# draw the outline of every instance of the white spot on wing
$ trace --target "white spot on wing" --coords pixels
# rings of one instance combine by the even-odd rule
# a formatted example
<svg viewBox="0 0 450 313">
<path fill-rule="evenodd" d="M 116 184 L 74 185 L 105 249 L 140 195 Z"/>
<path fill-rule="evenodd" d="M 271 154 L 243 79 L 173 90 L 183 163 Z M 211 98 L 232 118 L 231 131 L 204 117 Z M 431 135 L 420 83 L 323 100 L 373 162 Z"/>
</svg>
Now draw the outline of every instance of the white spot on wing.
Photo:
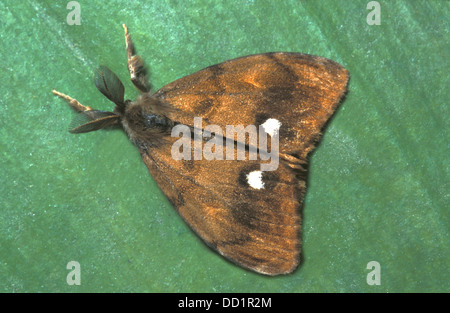
<svg viewBox="0 0 450 313">
<path fill-rule="evenodd" d="M 247 175 L 247 179 L 248 183 L 252 188 L 256 189 L 260 189 L 264 188 L 264 183 L 262 180 L 262 171 L 256 170 L 257 171 L 253 171 L 248 174 Z"/>
<path fill-rule="evenodd" d="M 276 119 L 272 118 L 268 118 L 262 125 L 266 133 L 273 137 L 274 136 L 277 134 L 281 126 L 281 122 Z"/>
</svg>

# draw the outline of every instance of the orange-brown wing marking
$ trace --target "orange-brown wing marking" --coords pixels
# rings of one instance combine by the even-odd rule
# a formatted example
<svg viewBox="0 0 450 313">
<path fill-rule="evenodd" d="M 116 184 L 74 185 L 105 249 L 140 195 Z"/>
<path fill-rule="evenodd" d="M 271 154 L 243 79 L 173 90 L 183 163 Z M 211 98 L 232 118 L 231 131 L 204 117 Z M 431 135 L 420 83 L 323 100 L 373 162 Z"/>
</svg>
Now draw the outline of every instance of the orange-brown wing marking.
<svg viewBox="0 0 450 313">
<path fill-rule="evenodd" d="M 304 184 L 299 183 L 291 169 L 281 164 L 275 172 L 263 172 L 264 189 L 255 189 L 250 187 L 246 178 L 247 174 L 260 168 L 258 161 L 190 161 L 186 160 L 176 161 L 171 158 L 170 144 L 156 149 L 141 151 L 143 159 L 153 177 L 186 222 L 208 245 L 230 260 L 246 268 L 269 275 L 288 273 L 294 270 L 299 262 L 300 244 L 299 237 L 300 221 L 299 202 L 303 193 Z"/>
<path fill-rule="evenodd" d="M 203 127 L 208 124 L 227 125 L 261 125 L 271 117 L 281 122 L 280 135 L 280 153 L 295 153 L 304 159 L 313 148 L 323 126 L 333 113 L 344 95 L 349 77 L 348 71 L 333 61 L 315 56 L 296 53 L 267 53 L 239 58 L 209 67 L 168 84 L 157 92 L 156 96 L 168 102 L 180 110 L 174 115 L 174 119 L 184 124 L 192 126 L 194 116 L 201 116 L 204 120 Z"/>
</svg>

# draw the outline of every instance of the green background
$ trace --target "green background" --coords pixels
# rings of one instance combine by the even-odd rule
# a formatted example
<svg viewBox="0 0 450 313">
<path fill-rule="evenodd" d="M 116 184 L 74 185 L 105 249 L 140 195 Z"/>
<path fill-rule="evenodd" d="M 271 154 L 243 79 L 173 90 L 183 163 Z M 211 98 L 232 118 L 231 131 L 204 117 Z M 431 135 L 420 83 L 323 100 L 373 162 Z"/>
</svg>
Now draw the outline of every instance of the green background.
<svg viewBox="0 0 450 313">
<path fill-rule="evenodd" d="M 68 1 L 6 1 L 0 3 L 1 32 L 0 107 L 0 292 L 417 292 L 450 291 L 449 259 L 449 92 L 449 1 L 381 1 L 381 25 L 367 25 L 367 1 L 243 1 L 81 1 L 81 26 L 71 26 L 66 23 Z M 244 55 L 274 51 L 294 51 L 324 56 L 343 64 L 351 73 L 348 97 L 325 132 L 322 143 L 311 158 L 309 185 L 304 207 L 302 265 L 294 274 L 278 277 L 266 277 L 242 269 L 228 262 L 205 246 L 182 221 L 153 181 L 135 148 L 121 130 L 103 131 L 80 135 L 68 134 L 67 129 L 74 114 L 66 104 L 51 93 L 53 88 L 77 98 L 82 103 L 98 109 L 112 110 L 111 103 L 98 92 L 93 83 L 94 69 L 101 64 L 109 66 L 125 84 L 127 99 L 138 96 L 128 77 L 122 23 L 127 23 L 139 53 L 149 65 L 152 83 L 157 89 L 174 80 L 213 64 Z M 81 264 L 81 286 L 68 286 L 66 264 L 73 260 Z M 378 261 L 381 267 L 381 286 L 370 286 L 366 281 L 369 261 Z"/>
</svg>

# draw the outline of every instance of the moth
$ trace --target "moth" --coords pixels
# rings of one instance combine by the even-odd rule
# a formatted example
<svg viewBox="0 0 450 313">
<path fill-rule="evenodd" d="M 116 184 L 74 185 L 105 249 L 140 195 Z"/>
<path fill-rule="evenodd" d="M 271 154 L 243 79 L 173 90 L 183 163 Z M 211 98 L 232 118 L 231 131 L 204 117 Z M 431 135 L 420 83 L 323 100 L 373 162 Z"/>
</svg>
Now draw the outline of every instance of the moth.
<svg viewBox="0 0 450 313">
<path fill-rule="evenodd" d="M 143 161 L 160 188 L 190 228 L 210 247 L 228 259 L 244 268 L 266 275 L 276 275 L 290 273 L 296 269 L 300 260 L 300 245 L 301 208 L 306 188 L 308 157 L 319 142 L 322 130 L 345 96 L 349 77 L 348 71 L 332 60 L 312 55 L 287 52 L 265 53 L 242 57 L 211 66 L 175 81 L 153 93 L 143 60 L 137 54 L 127 28 L 124 24 L 129 76 L 140 94 L 135 101 L 124 100 L 124 86 L 115 74 L 103 65 L 96 71 L 94 81 L 98 90 L 116 105 L 112 112 L 96 110 L 54 89 L 53 93 L 69 102 L 70 106 L 80 113 L 76 120 L 80 125 L 73 128 L 71 133 L 84 133 L 116 125 L 122 128 L 139 150 Z M 256 142 L 225 132 L 221 134 L 223 145 L 230 142 L 245 148 L 246 158 L 230 160 L 184 159 L 176 160 L 172 157 L 173 145 L 179 139 L 170 132 L 178 125 L 185 125 L 190 129 L 195 129 L 193 117 L 202 118 L 202 131 L 213 125 L 254 125 L 267 131 L 267 138 L 277 137 L 278 168 L 268 171 L 261 171 L 262 160 L 249 158 L 249 151 Z M 193 136 L 186 139 L 192 143 L 189 153 L 194 154 L 199 141 Z M 209 143 L 202 137 L 200 148 Z"/>
</svg>

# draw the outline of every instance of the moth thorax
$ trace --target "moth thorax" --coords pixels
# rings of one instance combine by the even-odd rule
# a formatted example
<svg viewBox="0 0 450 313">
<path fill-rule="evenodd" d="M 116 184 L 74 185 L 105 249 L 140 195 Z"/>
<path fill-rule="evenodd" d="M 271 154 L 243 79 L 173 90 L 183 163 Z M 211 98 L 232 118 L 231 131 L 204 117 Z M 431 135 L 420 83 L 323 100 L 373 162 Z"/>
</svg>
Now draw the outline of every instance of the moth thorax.
<svg viewBox="0 0 450 313">
<path fill-rule="evenodd" d="M 122 124 L 129 135 L 133 138 L 146 138 L 146 140 L 152 138 L 155 133 L 170 133 L 174 123 L 158 108 L 158 102 L 154 101 L 149 97 L 145 98 L 140 98 L 136 101 L 130 103 L 127 107 L 123 118 L 122 119 Z"/>
<path fill-rule="evenodd" d="M 173 126 L 173 122 L 167 117 L 163 115 L 147 113 L 143 111 L 137 106 L 126 111 L 124 116 L 121 120 L 121 124 L 128 135 L 131 141 L 135 143 L 140 149 L 147 149 L 150 147 L 158 147 L 166 142 L 163 138 L 169 135 Z"/>
<path fill-rule="evenodd" d="M 169 131 L 171 130 L 173 126 L 173 122 L 168 118 L 166 116 L 154 114 L 144 114 L 143 117 L 145 121 L 145 129 L 149 128 L 150 129 L 156 129 L 165 132 L 165 131 Z"/>
</svg>

